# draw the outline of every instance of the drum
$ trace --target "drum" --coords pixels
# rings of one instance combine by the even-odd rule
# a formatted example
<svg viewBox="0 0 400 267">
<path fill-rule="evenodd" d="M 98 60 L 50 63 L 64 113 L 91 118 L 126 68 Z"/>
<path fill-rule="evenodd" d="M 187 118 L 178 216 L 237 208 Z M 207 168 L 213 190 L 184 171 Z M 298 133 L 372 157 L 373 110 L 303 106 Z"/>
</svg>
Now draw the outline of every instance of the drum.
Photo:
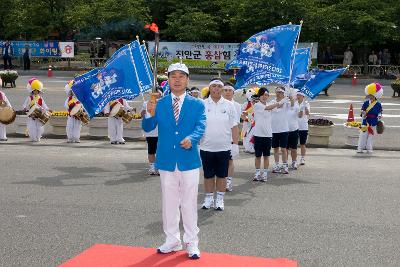
<svg viewBox="0 0 400 267">
<path fill-rule="evenodd" d="M 119 116 L 117 115 L 121 110 L 122 109 L 123 111 L 123 105 L 119 102 L 117 102 L 112 108 L 110 112 L 110 115 L 108 116 L 112 117 Z"/>
<path fill-rule="evenodd" d="M 131 112 L 123 112 L 125 113 L 121 116 L 123 121 L 123 122 L 127 124 L 131 122 L 133 118 L 133 114 L 132 116 Z"/>
<path fill-rule="evenodd" d="M 0 123 L 5 124 L 7 125 L 13 123 L 16 117 L 16 113 L 11 107 L 5 106 L 7 107 L 0 107 Z"/>
<path fill-rule="evenodd" d="M 30 109 L 27 114 L 29 118 L 30 117 L 36 119 L 38 119 L 42 124 L 46 124 L 48 121 L 50 117 L 50 114 L 49 114 L 40 107 L 36 105 L 33 105 Z"/>
<path fill-rule="evenodd" d="M 90 119 L 86 112 L 84 110 L 81 104 L 76 104 L 72 110 L 70 111 L 70 115 L 74 117 L 79 120 L 85 125 L 89 123 Z"/>
<path fill-rule="evenodd" d="M 72 116 L 74 116 L 82 109 L 82 105 L 80 104 L 76 104 L 72 109 L 70 112 L 71 117 Z"/>
<path fill-rule="evenodd" d="M 378 134 L 382 134 L 384 131 L 385 127 L 383 121 L 378 121 L 376 128 Z"/>
</svg>

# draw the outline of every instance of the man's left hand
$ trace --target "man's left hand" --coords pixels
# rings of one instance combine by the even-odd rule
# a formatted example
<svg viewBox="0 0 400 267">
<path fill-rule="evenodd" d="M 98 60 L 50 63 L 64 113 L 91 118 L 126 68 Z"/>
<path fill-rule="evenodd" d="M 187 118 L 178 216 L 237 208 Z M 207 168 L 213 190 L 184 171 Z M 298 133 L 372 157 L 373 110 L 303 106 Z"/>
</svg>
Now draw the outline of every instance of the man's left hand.
<svg viewBox="0 0 400 267">
<path fill-rule="evenodd" d="M 180 142 L 182 143 L 180 143 L 182 148 L 186 149 L 190 149 L 192 146 L 190 139 L 186 138 L 185 139 Z"/>
</svg>

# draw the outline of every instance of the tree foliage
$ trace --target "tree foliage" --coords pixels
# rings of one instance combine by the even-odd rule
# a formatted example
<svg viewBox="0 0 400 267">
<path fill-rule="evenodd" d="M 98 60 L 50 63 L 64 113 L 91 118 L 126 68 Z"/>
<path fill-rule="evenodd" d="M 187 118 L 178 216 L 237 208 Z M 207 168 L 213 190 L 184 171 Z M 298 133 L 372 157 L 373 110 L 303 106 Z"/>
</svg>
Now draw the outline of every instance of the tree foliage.
<svg viewBox="0 0 400 267">
<path fill-rule="evenodd" d="M 301 41 L 316 41 L 322 44 L 340 44 L 344 46 L 348 44 L 361 47 L 396 43 L 400 41 L 400 1 L 396 0 L 377 1 L 361 0 L 239 0 L 232 1 L 220 0 L 120 0 L 1 0 L 3 8 L 0 8 L 0 39 L 44 39 L 53 33 L 58 33 L 60 39 L 72 38 L 89 39 L 97 36 L 112 39 L 132 39 L 137 33 L 144 34 L 143 24 L 154 21 L 160 26 L 162 40 L 179 41 L 242 42 L 255 33 L 277 25 L 304 21 L 301 37 Z"/>
</svg>

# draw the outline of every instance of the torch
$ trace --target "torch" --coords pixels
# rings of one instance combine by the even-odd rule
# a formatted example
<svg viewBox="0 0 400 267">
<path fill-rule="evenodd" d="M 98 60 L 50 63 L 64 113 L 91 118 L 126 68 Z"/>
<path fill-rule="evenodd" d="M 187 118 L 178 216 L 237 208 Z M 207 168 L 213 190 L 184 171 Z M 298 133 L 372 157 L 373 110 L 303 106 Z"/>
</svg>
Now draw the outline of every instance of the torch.
<svg viewBox="0 0 400 267">
<path fill-rule="evenodd" d="M 157 100 L 158 95 L 157 88 L 157 68 L 158 58 L 159 38 L 159 31 L 158 26 L 154 23 L 150 24 L 146 24 L 144 28 L 150 30 L 155 33 L 155 39 L 154 54 L 154 58 L 153 77 L 153 86 L 151 96 L 149 101 L 155 104 Z M 153 111 L 151 115 L 154 116 L 154 109 Z"/>
</svg>

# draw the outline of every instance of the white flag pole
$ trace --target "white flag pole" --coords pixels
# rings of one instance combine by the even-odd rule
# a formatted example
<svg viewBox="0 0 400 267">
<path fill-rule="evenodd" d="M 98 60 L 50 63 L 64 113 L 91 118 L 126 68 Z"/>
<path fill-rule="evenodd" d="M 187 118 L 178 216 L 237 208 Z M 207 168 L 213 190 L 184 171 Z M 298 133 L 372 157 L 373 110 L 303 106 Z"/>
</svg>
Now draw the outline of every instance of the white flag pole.
<svg viewBox="0 0 400 267">
<path fill-rule="evenodd" d="M 303 22 L 303 20 L 301 20 L 300 23 L 300 27 L 298 36 L 296 42 L 294 50 L 293 61 L 291 63 L 289 79 L 288 84 L 288 88 L 289 90 L 290 86 L 292 75 L 294 65 L 296 54 L 296 52 L 298 45 L 300 37 L 301 30 Z"/>
</svg>

